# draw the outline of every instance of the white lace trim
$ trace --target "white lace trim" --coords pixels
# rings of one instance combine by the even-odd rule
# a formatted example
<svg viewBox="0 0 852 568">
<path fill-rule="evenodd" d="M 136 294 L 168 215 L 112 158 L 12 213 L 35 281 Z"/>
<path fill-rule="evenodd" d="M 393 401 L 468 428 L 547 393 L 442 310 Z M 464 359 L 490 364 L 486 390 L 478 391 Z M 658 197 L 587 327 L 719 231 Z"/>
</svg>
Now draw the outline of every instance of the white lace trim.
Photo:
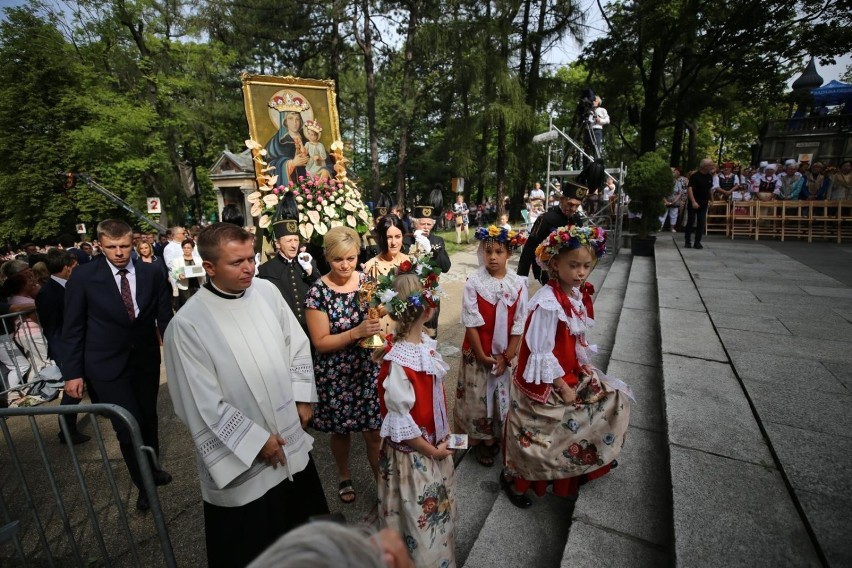
<svg viewBox="0 0 852 568">
<path fill-rule="evenodd" d="M 531 313 L 536 307 L 555 312 L 559 320 L 564 322 L 568 327 L 571 334 L 576 336 L 583 335 L 594 326 L 594 322 L 593 318 L 589 317 L 582 299 L 582 294 L 578 288 L 574 288 L 569 296 L 569 300 L 576 313 L 566 314 L 565 311 L 559 303 L 554 294 L 551 286 L 547 285 L 539 290 L 530 301 L 528 308 L 528 313 Z"/>
<path fill-rule="evenodd" d="M 530 354 L 526 362 L 523 377 L 525 382 L 538 384 L 545 383 L 551 383 L 555 380 L 565 375 L 565 372 L 557 359 L 551 351 L 542 353 Z"/>
<path fill-rule="evenodd" d="M 410 413 L 403 415 L 390 411 L 389 410 L 382 423 L 380 432 L 380 436 L 384 438 L 386 437 L 397 443 L 416 438 L 421 437 L 421 430 L 414 420 Z"/>
<path fill-rule="evenodd" d="M 425 372 L 439 379 L 443 379 L 450 367 L 441 357 L 436 348 L 436 341 L 430 338 L 424 333 L 421 337 L 421 344 L 415 344 L 402 340 L 396 341 L 388 353 L 384 356 L 384 360 L 390 361 L 416 372 Z"/>
<path fill-rule="evenodd" d="M 483 317 L 480 312 L 471 313 L 467 310 L 463 309 L 462 312 L 462 325 L 466 328 L 475 328 L 480 327 L 485 325 L 485 321 Z"/>
<path fill-rule="evenodd" d="M 518 294 L 523 285 L 521 278 L 511 271 L 507 271 L 505 277 L 501 279 L 495 278 L 489 274 L 486 268 L 482 266 L 467 279 L 473 286 L 477 293 L 490 304 L 494 305 L 501 296 L 505 299 L 507 305 L 512 305 L 517 300 Z"/>
</svg>

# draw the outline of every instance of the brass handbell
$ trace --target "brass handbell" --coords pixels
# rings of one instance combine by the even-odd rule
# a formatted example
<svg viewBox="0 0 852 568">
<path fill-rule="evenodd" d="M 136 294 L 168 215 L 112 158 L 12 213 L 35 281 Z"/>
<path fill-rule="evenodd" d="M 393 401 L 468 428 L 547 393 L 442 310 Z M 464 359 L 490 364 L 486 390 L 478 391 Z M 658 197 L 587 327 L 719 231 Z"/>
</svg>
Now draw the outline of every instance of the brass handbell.
<svg viewBox="0 0 852 568">
<path fill-rule="evenodd" d="M 375 266 L 372 271 L 368 274 L 368 278 L 361 286 L 359 290 L 359 299 L 363 305 L 370 306 L 367 311 L 368 315 L 368 319 L 376 319 L 380 316 L 377 308 L 369 305 L 378 287 L 377 275 L 374 273 Z M 375 349 L 383 347 L 385 342 L 381 335 L 377 333 L 360 340 L 358 345 L 364 348 Z"/>
</svg>

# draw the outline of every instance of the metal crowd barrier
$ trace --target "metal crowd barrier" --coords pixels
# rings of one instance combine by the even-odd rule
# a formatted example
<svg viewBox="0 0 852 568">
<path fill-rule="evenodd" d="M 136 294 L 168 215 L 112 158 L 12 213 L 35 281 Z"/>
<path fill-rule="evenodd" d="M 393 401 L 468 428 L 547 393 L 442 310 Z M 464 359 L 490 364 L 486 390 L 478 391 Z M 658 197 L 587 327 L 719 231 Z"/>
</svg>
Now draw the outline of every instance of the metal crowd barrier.
<svg viewBox="0 0 852 568">
<path fill-rule="evenodd" d="M 159 566 L 175 567 L 176 563 L 165 520 L 156 490 L 147 454 L 154 455 L 151 448 L 143 445 L 138 423 L 126 409 L 112 404 L 82 404 L 74 406 L 45 406 L 0 409 L 0 424 L 5 444 L 0 450 L 0 566 Z M 98 417 L 123 421 L 129 429 L 150 506 L 150 515 L 136 514 L 130 519 L 127 511 L 136 495 L 127 474 L 117 481 L 107 450 L 107 443 L 116 441 L 111 426 L 107 422 L 107 435 L 103 433 Z M 65 415 L 79 413 L 78 429 L 88 423 L 94 443 L 79 446 L 59 444 L 56 440 L 58 422 L 65 439 L 71 439 Z M 125 467 L 119 455 L 113 459 L 120 471 Z M 54 441 L 46 444 L 43 430 L 49 433 Z"/>
</svg>

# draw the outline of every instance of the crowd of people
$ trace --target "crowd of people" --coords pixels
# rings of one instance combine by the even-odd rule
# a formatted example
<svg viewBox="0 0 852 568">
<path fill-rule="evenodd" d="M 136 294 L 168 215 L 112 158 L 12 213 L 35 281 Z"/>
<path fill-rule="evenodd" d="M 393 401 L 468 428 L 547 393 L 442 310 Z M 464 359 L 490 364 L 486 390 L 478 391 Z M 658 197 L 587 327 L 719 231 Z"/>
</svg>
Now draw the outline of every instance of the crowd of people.
<svg viewBox="0 0 852 568">
<path fill-rule="evenodd" d="M 701 161 L 698 169 L 683 176 L 678 168 L 671 168 L 674 180 L 672 194 L 665 198 L 666 212 L 659 218 L 661 231 L 668 225 L 671 232 L 676 232 L 679 220 L 684 231 L 687 247 L 693 247 L 691 236 L 695 231 L 695 248 L 702 248 L 700 242 L 705 229 L 707 211 L 712 201 L 728 201 L 733 204 L 755 200 L 762 201 L 843 201 L 852 199 L 852 161 L 844 160 L 839 167 L 827 166 L 820 162 L 786 160 L 783 165 L 767 161 L 761 162 L 757 168 L 742 167 L 730 162 L 724 162 L 717 167 L 710 158 Z M 735 205 L 731 211 L 736 215 L 738 211 Z"/>
<path fill-rule="evenodd" d="M 531 507 L 530 489 L 540 496 L 549 484 L 560 497 L 575 498 L 580 485 L 614 468 L 629 418 L 628 387 L 593 368 L 586 332 L 593 323 L 592 288 L 585 281 L 605 247 L 605 232 L 585 226 L 574 215 L 584 194 L 577 189 L 564 192 L 525 247 L 526 273 L 520 276 L 507 267 L 509 259 L 525 240 L 508 226 L 481 226 L 474 232 L 481 267 L 464 285 L 462 320 L 465 330 L 454 417 L 449 415 L 443 382 L 449 367 L 439 355 L 437 317 L 443 293 L 439 278 L 452 268 L 443 240 L 431 232 L 442 213 L 424 205 L 412 208 L 412 231 L 391 211 L 374 211 L 375 256 L 362 263 L 365 242 L 354 230 L 340 226 L 325 233 L 322 253 L 329 270 L 323 275 L 301 241 L 292 218 L 273 222 L 276 255 L 258 268 L 254 235 L 233 223 L 216 223 L 191 236 L 179 226 L 157 244 L 115 219 L 99 223 L 91 256 L 80 262 L 67 241 L 45 251 L 49 279 L 39 285 L 28 260 L 4 262 L 3 313 L 45 303 L 31 321 L 41 321 L 48 348 L 44 358 L 55 363 L 65 384 L 62 404 L 77 404 L 87 392 L 93 401 L 122 405 L 138 420 L 144 443 L 158 453 L 157 401 L 161 342 L 173 409 L 193 434 L 201 487 L 209 565 L 246 566 L 286 532 L 329 510 L 311 452 L 315 442 L 308 429 L 329 433 L 338 479 L 337 495 L 343 504 L 353 503 L 362 489 L 354 485 L 350 470 L 352 434 L 361 434 L 378 491 L 378 516 L 382 525 L 395 530 L 414 566 L 455 566 L 454 536 L 457 515 L 452 454 L 469 441 L 476 461 L 486 468 L 503 461 L 499 482 L 514 506 Z M 125 425 L 113 424 L 142 512 L 150 507 Z M 547 284 L 530 299 L 526 290 L 531 259 Z M 84 443 L 88 438 L 73 425 L 59 434 L 63 443 Z M 150 464 L 156 485 L 168 484 L 172 477 L 153 459 Z M 378 334 L 379 349 L 361 346 Z M 197 266 L 204 272 L 192 285 Z"/>
</svg>

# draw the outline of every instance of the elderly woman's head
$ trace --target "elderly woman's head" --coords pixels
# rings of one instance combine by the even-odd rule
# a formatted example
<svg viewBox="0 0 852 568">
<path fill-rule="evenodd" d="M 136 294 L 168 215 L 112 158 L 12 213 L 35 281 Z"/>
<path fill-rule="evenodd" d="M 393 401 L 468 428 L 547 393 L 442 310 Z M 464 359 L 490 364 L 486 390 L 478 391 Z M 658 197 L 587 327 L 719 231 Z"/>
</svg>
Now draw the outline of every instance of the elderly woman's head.
<svg viewBox="0 0 852 568">
<path fill-rule="evenodd" d="M 379 252 L 392 258 L 402 250 L 405 227 L 401 219 L 397 215 L 391 214 L 381 217 L 376 227 L 377 241 Z"/>
</svg>

